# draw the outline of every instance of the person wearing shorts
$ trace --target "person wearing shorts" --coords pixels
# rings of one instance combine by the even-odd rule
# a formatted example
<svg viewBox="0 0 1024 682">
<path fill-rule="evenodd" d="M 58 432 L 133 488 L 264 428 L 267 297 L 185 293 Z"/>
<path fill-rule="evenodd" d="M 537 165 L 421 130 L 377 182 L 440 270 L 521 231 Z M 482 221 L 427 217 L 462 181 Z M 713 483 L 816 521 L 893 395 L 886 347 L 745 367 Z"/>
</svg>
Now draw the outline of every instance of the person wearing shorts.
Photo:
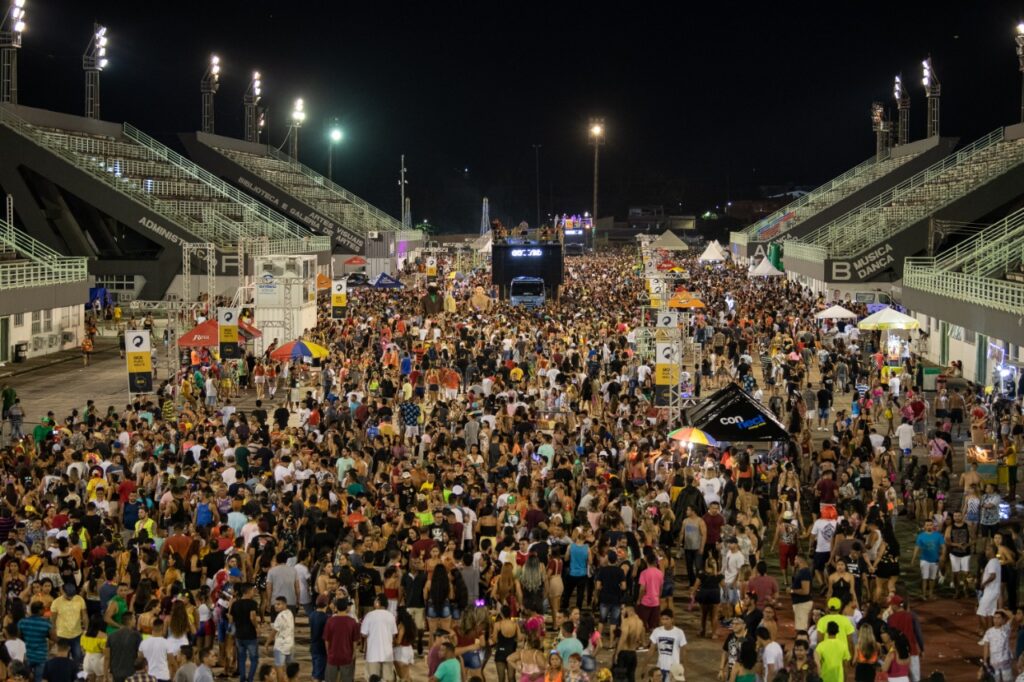
<svg viewBox="0 0 1024 682">
<path fill-rule="evenodd" d="M 943 534 L 936 531 L 934 521 L 930 518 L 925 520 L 923 531 L 918 534 L 915 540 L 915 548 L 913 553 L 912 562 L 920 556 L 920 568 L 922 580 L 922 593 L 923 599 L 928 600 L 934 596 L 934 586 L 938 576 L 939 563 L 945 549 L 945 538 Z"/>
</svg>

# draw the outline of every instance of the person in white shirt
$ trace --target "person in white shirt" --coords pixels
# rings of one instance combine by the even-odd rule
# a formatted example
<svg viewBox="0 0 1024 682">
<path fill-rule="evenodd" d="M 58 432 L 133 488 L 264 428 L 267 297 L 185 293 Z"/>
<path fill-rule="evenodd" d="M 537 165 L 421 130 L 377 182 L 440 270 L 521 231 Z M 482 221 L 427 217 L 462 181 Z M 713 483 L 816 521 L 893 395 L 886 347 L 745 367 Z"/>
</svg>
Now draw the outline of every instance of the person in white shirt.
<svg viewBox="0 0 1024 682">
<path fill-rule="evenodd" d="M 370 677 L 377 674 L 382 680 L 389 682 L 394 681 L 394 649 L 393 644 L 394 638 L 397 634 L 397 625 L 395 617 L 391 612 L 387 610 L 388 600 L 383 594 L 378 594 L 375 599 L 375 608 L 366 615 L 361 623 L 360 632 L 366 640 L 365 647 L 366 675 Z"/>
<path fill-rule="evenodd" d="M 164 622 L 158 618 L 153 621 L 152 635 L 142 641 L 139 647 L 139 652 L 147 661 L 149 674 L 158 680 L 170 680 L 171 676 L 169 658 L 176 650 L 172 643 L 164 637 Z"/>
<path fill-rule="evenodd" d="M 988 544 L 985 549 L 986 562 L 978 587 L 981 591 L 977 613 L 982 630 L 988 628 L 993 624 L 993 619 L 995 615 L 1001 590 L 1001 566 L 996 556 L 996 552 L 993 544 Z"/>
<path fill-rule="evenodd" d="M 704 497 L 705 503 L 708 506 L 715 502 L 721 502 L 720 494 L 723 486 L 721 479 L 715 475 L 715 470 L 711 467 L 707 467 L 704 471 L 704 473 L 699 482 L 698 487 Z"/>
<path fill-rule="evenodd" d="M 276 614 L 267 643 L 268 648 L 272 649 L 275 667 L 278 672 L 278 679 L 287 679 L 285 668 L 292 660 L 292 656 L 295 640 L 295 624 L 294 615 L 288 607 L 287 600 L 280 596 L 275 599 L 274 604 Z"/>
<path fill-rule="evenodd" d="M 898 446 L 904 455 L 910 455 L 913 448 L 914 440 L 914 430 L 908 419 L 903 418 L 901 423 L 895 430 L 898 442 Z"/>
<path fill-rule="evenodd" d="M 746 555 L 740 549 L 737 537 L 731 537 L 726 540 L 727 550 L 723 557 L 722 567 L 723 577 L 723 585 L 725 589 L 725 599 L 727 603 L 734 604 L 738 602 L 740 597 L 737 585 L 738 576 L 742 567 L 748 563 Z"/>
<path fill-rule="evenodd" d="M 763 670 L 763 679 L 768 680 L 773 680 L 778 672 L 784 668 L 784 655 L 782 647 L 777 642 L 773 641 L 770 631 L 765 626 L 759 626 L 756 631 L 756 635 L 758 647 L 761 651 L 761 655 Z"/>
<path fill-rule="evenodd" d="M 1013 672 L 1013 659 L 1010 647 L 1010 621 L 1012 617 L 1008 611 L 1000 609 L 993 614 L 993 625 L 987 629 L 979 643 L 983 649 L 983 659 L 990 667 L 995 675 L 991 678 L 997 682 L 1009 682 L 1014 679 Z"/>
<path fill-rule="evenodd" d="M 674 625 L 674 615 L 671 609 L 666 609 L 661 612 L 660 625 L 651 632 L 649 639 L 653 646 L 652 651 L 657 657 L 657 666 L 663 673 L 662 678 L 666 678 L 673 669 L 677 670 L 685 664 L 685 648 L 687 641 L 683 630 Z"/>
</svg>

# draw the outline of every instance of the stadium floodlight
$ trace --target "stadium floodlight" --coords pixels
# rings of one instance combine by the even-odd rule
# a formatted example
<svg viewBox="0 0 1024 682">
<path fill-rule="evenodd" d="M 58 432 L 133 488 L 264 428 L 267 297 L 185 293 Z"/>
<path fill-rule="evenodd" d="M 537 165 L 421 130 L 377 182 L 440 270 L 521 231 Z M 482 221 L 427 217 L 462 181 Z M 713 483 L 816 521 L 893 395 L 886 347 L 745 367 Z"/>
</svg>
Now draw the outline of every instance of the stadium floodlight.
<svg viewBox="0 0 1024 682">
<path fill-rule="evenodd" d="M 1015 38 L 1016 52 L 1018 57 L 1019 67 L 1022 77 L 1021 112 L 1021 121 L 1024 122 L 1024 20 L 1016 26 Z"/>
<path fill-rule="evenodd" d="M 896 144 L 899 145 L 907 144 L 909 136 L 909 117 L 910 99 L 909 94 L 904 88 L 902 80 L 902 74 L 897 74 L 894 79 L 894 98 L 897 104 L 898 116 L 896 134 Z"/>
<path fill-rule="evenodd" d="M 876 134 L 876 159 L 880 161 L 884 159 L 888 154 L 888 146 L 890 126 L 889 122 L 886 117 L 885 106 L 880 102 L 873 102 L 871 110 L 872 127 Z"/>
<path fill-rule="evenodd" d="M 304 100 L 301 98 L 297 98 L 294 103 L 291 115 L 291 123 L 289 135 L 290 143 L 290 155 L 293 160 L 298 161 L 298 140 L 299 130 L 306 117 L 306 113 L 304 105 Z"/>
<path fill-rule="evenodd" d="M 221 70 L 221 59 L 214 53 L 210 58 L 201 82 L 202 102 L 202 132 L 212 134 L 214 131 L 214 96 L 219 88 L 219 77 Z"/>
<path fill-rule="evenodd" d="M 23 34 L 27 28 L 27 17 L 25 7 L 25 0 L 13 0 L 8 6 L 5 12 L 0 18 L 0 102 L 17 103 L 17 50 L 21 47 Z"/>
<path fill-rule="evenodd" d="M 109 61 L 106 56 L 108 43 L 107 27 L 95 23 L 93 32 L 82 58 L 82 63 L 85 74 L 85 117 L 95 119 L 100 119 L 100 72 L 109 65 Z"/>
<path fill-rule="evenodd" d="M 343 131 L 337 124 L 335 118 L 335 122 L 331 127 L 328 132 L 328 179 L 333 181 L 333 162 L 334 148 L 343 138 Z"/>
<path fill-rule="evenodd" d="M 245 140 L 249 142 L 258 142 L 260 130 L 262 126 L 262 117 L 256 114 L 262 98 L 262 78 L 259 71 L 254 71 L 243 99 L 245 130 Z"/>
<path fill-rule="evenodd" d="M 937 76 L 930 56 L 922 61 L 922 83 L 925 89 L 927 98 L 928 106 L 927 135 L 929 138 L 939 135 L 939 100 L 941 93 L 941 85 Z"/>
<path fill-rule="evenodd" d="M 596 221 L 598 213 L 599 164 L 599 152 L 600 146 L 604 144 L 606 130 L 603 118 L 591 118 L 588 127 L 589 139 L 594 148 L 593 181 L 593 197 L 592 214 L 594 218 L 596 228 Z M 596 229 L 595 229 L 591 230 L 592 249 L 596 246 Z"/>
</svg>

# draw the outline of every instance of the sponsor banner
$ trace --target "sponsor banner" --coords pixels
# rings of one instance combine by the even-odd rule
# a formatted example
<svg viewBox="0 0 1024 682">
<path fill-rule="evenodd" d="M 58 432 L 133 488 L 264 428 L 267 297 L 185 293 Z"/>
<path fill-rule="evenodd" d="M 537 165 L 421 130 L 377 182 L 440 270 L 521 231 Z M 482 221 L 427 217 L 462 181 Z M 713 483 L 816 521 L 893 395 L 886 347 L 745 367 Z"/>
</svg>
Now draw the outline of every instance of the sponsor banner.
<svg viewBox="0 0 1024 682">
<path fill-rule="evenodd" d="M 347 305 L 347 280 L 343 278 L 339 278 L 332 281 L 331 298 L 332 319 L 343 319 L 345 316 L 345 312 Z"/>
<path fill-rule="evenodd" d="M 426 275 L 429 277 L 437 277 L 437 258 L 434 256 L 428 256 L 426 259 Z"/>
<path fill-rule="evenodd" d="M 129 330 L 125 334 L 126 363 L 127 367 L 129 390 L 129 394 L 144 393 L 151 393 L 153 389 L 153 376 L 150 334 L 144 330 Z"/>
<path fill-rule="evenodd" d="M 675 328 L 678 323 L 678 313 L 675 311 L 659 311 L 657 314 L 656 328 Z"/>
<path fill-rule="evenodd" d="M 238 321 L 240 310 L 236 308 L 218 308 L 218 331 L 219 351 L 221 359 L 239 359 L 243 357 L 239 340 Z"/>
</svg>

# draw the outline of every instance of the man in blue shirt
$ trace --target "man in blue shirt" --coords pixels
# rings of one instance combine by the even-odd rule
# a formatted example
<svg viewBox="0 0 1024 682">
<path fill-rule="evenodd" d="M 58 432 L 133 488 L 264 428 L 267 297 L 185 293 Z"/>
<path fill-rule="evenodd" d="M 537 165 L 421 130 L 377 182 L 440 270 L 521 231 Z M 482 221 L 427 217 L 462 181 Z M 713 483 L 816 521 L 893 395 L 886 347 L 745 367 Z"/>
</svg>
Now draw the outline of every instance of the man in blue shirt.
<svg viewBox="0 0 1024 682">
<path fill-rule="evenodd" d="M 43 668 L 47 660 L 50 640 L 54 639 L 51 622 L 43 616 L 44 607 L 41 602 L 36 601 L 31 604 L 30 615 L 18 622 L 18 630 L 24 640 L 26 648 L 25 661 L 33 671 L 37 681 L 42 679 Z"/>
<path fill-rule="evenodd" d="M 922 579 L 922 598 L 928 600 L 934 596 L 934 588 L 945 543 L 944 535 L 936 531 L 933 520 L 929 519 L 924 522 L 924 530 L 918 534 L 915 543 L 915 547 L 912 558 L 912 562 L 920 556 L 920 567 Z"/>
</svg>

